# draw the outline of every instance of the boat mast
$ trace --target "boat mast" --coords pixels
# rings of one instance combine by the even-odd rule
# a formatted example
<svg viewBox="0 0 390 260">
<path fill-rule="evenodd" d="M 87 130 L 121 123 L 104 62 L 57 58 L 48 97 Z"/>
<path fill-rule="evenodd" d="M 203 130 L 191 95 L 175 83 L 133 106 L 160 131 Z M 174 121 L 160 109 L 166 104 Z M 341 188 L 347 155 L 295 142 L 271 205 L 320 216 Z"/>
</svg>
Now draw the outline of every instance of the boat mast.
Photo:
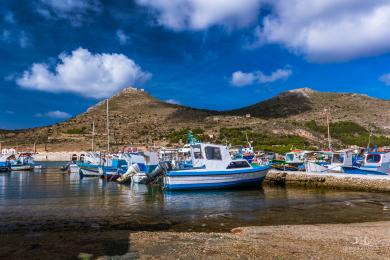
<svg viewBox="0 0 390 260">
<path fill-rule="evenodd" d="M 327 124 L 328 141 L 328 146 L 329 150 L 332 150 L 331 143 L 330 127 L 329 117 L 329 113 L 328 109 L 325 109 Z"/>
<path fill-rule="evenodd" d="M 369 135 L 369 139 L 368 143 L 367 148 L 370 148 L 371 144 L 371 139 L 373 130 L 372 132 L 372 128 L 371 127 Z"/>
<path fill-rule="evenodd" d="M 92 130 L 92 142 L 91 147 L 93 153 L 94 151 L 94 142 L 95 130 L 95 126 L 94 121 L 93 119 Z"/>
<path fill-rule="evenodd" d="M 110 148 L 110 138 L 109 123 L 109 101 L 107 98 L 106 102 L 107 122 L 107 151 L 109 154 Z"/>
</svg>

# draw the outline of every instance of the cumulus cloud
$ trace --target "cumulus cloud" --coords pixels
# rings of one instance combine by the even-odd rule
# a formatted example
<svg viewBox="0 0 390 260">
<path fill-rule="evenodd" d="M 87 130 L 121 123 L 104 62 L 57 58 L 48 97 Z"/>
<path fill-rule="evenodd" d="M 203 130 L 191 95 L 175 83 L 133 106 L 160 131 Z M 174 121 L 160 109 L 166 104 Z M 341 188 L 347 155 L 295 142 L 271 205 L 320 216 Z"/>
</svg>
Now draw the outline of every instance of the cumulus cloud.
<svg viewBox="0 0 390 260">
<path fill-rule="evenodd" d="M 66 112 L 65 112 L 58 110 L 54 110 L 56 111 L 51 111 L 44 113 L 38 113 L 33 116 L 38 117 L 46 117 L 56 119 L 66 119 L 71 117 L 72 115 Z"/>
<path fill-rule="evenodd" d="M 383 74 L 379 79 L 381 81 L 385 84 L 385 85 L 390 86 L 390 73 L 385 73 L 387 74 Z"/>
<path fill-rule="evenodd" d="M 261 84 L 270 83 L 280 80 L 284 80 L 288 79 L 291 75 L 292 71 L 288 69 L 279 69 L 275 71 L 268 75 L 267 75 L 260 71 L 251 72 L 247 73 L 241 71 L 237 71 L 233 73 L 230 81 L 230 84 L 237 87 L 241 87 L 249 85 L 253 85 L 255 83 Z"/>
<path fill-rule="evenodd" d="M 151 8 L 156 16 L 158 23 L 174 30 L 183 30 L 187 29 L 196 30 L 202 30 L 215 25 L 238 26 L 245 26 L 256 20 L 260 5 L 263 0 L 245 0 L 237 1 L 215 0 L 210 1 L 208 0 L 135 0 L 140 5 L 146 7 Z"/>
<path fill-rule="evenodd" d="M 65 19 L 70 21 L 72 25 L 76 26 L 81 25 L 88 15 L 95 13 L 99 13 L 102 9 L 102 3 L 98 0 L 49 0 L 39 0 L 37 8 L 37 12 L 47 19 Z"/>
<path fill-rule="evenodd" d="M 69 55 L 63 53 L 59 55 L 60 62 L 55 66 L 54 71 L 50 70 L 49 65 L 44 63 L 34 63 L 29 70 L 24 71 L 22 75 L 16 79 L 17 84 L 26 89 L 38 90 L 55 93 L 66 92 L 75 93 L 86 97 L 97 98 L 104 98 L 110 96 L 122 89 L 131 85 L 142 84 L 151 77 L 151 74 L 143 71 L 134 61 L 122 54 L 105 54 L 92 54 L 86 49 L 78 48 Z"/>
<path fill-rule="evenodd" d="M 123 30 L 119 29 L 116 31 L 116 35 L 119 41 L 119 42 L 121 45 L 125 45 L 130 39 L 131 38 L 127 35 L 126 34 Z"/>
<path fill-rule="evenodd" d="M 281 44 L 292 50 L 293 52 L 303 54 L 310 60 L 320 62 L 344 61 L 358 58 L 387 53 L 390 49 L 390 2 L 386 0 L 371 1 L 361 0 L 290 0 L 286 1 L 280 0 L 272 3 L 272 14 L 264 18 L 264 27 L 257 31 L 258 41 L 262 43 L 276 43 Z"/>
</svg>

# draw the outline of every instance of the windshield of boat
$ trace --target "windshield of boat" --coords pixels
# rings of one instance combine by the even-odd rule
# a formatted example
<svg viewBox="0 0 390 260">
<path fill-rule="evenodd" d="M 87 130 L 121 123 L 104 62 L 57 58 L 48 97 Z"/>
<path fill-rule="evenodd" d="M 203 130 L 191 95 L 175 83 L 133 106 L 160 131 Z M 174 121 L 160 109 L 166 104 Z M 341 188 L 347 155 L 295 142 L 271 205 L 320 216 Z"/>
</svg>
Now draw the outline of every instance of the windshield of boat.
<svg viewBox="0 0 390 260">
<path fill-rule="evenodd" d="M 378 154 L 368 154 L 366 160 L 367 163 L 376 163 L 380 162 L 381 158 L 382 157 Z"/>
<path fill-rule="evenodd" d="M 205 149 L 206 158 L 209 160 L 222 160 L 222 158 L 221 151 L 219 147 L 206 146 Z"/>
<path fill-rule="evenodd" d="M 244 168 L 246 168 L 250 167 L 249 163 L 245 160 L 246 161 L 242 160 L 244 161 L 234 161 L 230 162 L 230 163 L 227 168 L 228 169 Z"/>
<path fill-rule="evenodd" d="M 194 155 L 194 159 L 203 159 L 202 153 L 200 145 L 194 145 L 193 147 L 192 145 Z"/>
<path fill-rule="evenodd" d="M 285 161 L 294 161 L 294 154 L 292 153 L 288 153 L 287 152 Z"/>
</svg>

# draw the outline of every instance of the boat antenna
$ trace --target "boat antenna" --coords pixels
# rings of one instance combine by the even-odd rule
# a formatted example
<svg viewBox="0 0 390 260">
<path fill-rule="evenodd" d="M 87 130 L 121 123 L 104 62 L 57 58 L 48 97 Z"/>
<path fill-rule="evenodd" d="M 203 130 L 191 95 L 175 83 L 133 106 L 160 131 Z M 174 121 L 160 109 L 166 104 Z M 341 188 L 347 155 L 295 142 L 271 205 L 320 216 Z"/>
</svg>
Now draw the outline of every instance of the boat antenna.
<svg viewBox="0 0 390 260">
<path fill-rule="evenodd" d="M 326 115 L 327 126 L 328 140 L 328 146 L 329 150 L 332 150 L 331 142 L 330 127 L 329 109 L 325 108 L 324 111 Z"/>
<path fill-rule="evenodd" d="M 106 102 L 107 122 L 107 151 L 109 154 L 110 148 L 110 137 L 109 122 L 109 101 L 107 98 Z"/>
</svg>

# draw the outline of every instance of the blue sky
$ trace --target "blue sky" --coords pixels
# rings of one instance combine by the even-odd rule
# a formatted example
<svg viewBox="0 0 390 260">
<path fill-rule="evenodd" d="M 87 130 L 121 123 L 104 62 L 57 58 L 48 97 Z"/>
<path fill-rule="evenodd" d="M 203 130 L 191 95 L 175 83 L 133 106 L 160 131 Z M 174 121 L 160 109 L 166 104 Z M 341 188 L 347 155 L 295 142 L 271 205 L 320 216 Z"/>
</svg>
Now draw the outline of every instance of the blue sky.
<svg viewBox="0 0 390 260">
<path fill-rule="evenodd" d="M 59 122 L 84 111 L 90 106 L 130 85 L 145 89 L 156 98 L 193 107 L 223 110 L 241 107 L 266 99 L 286 90 L 304 87 L 309 87 L 320 91 L 355 92 L 385 99 L 390 99 L 390 11 L 390 0 L 371 1 L 361 0 L 247 0 L 237 1 L 215 0 L 137 0 L 133 1 L 75 0 L 3 0 L 0 4 L 0 129 L 13 129 L 40 126 Z"/>
</svg>

